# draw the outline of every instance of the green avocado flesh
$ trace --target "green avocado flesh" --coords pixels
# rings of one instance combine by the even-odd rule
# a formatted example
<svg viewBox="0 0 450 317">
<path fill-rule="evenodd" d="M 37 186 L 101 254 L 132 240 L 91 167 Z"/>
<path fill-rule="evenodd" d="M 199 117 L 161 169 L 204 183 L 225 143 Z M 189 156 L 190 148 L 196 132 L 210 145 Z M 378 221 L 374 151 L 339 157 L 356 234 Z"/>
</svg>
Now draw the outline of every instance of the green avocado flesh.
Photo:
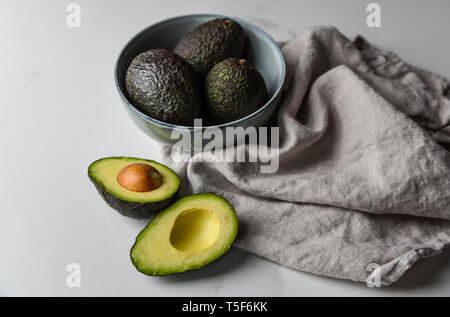
<svg viewBox="0 0 450 317">
<path fill-rule="evenodd" d="M 145 274 L 153 276 L 167 275 L 200 268 L 221 256 L 229 249 L 237 234 L 238 224 L 237 216 L 232 206 L 223 198 L 211 193 L 206 193 L 188 196 L 177 201 L 155 217 L 137 237 L 134 245 L 131 250 L 131 259 L 137 270 Z"/>
<path fill-rule="evenodd" d="M 94 162 L 89 166 L 88 175 L 91 180 L 94 184 L 99 193 L 109 206 L 116 210 L 123 215 L 135 218 L 148 218 L 153 214 L 162 210 L 168 206 L 177 197 L 180 182 L 177 174 L 169 168 L 161 164 L 154 161 L 137 158 L 127 157 L 107 157 Z M 122 169 L 134 163 L 142 163 L 150 165 L 158 171 L 162 178 L 162 182 L 158 188 L 147 192 L 137 192 L 129 190 L 122 186 L 118 181 L 118 176 Z"/>
<path fill-rule="evenodd" d="M 217 63 L 227 58 L 234 57 L 238 58 L 242 56 L 245 43 L 245 34 L 241 26 L 236 22 L 226 18 L 221 18 L 206 22 L 200 25 L 183 37 L 175 47 L 174 51 L 192 65 L 197 72 L 201 75 L 206 75 L 209 70 Z"/>
<path fill-rule="evenodd" d="M 209 116 L 217 123 L 225 123 L 234 121 L 242 118 L 254 112 L 264 105 L 267 99 L 267 89 L 263 77 L 250 63 L 243 59 L 229 58 L 215 65 L 208 74 L 205 80 L 206 110 Z"/>
</svg>

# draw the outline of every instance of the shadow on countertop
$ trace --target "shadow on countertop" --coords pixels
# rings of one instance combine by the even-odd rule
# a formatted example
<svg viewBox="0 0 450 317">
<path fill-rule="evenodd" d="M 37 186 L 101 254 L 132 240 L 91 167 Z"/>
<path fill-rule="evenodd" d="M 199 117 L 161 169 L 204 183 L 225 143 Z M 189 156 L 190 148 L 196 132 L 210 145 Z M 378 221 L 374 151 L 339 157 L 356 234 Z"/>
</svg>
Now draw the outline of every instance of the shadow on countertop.
<svg viewBox="0 0 450 317">
<path fill-rule="evenodd" d="M 343 280 L 296 271 L 300 275 L 305 275 L 306 280 L 308 285 L 313 285 L 312 292 L 308 296 L 420 296 L 427 294 L 433 296 L 440 295 L 435 289 L 442 289 L 442 282 L 448 279 L 450 259 L 450 252 L 445 252 L 444 254 L 423 259 L 419 261 L 398 281 L 390 286 L 379 288 L 369 288 L 364 283 L 347 280 Z M 161 281 L 165 283 L 174 285 L 193 281 L 206 280 L 209 278 L 219 277 L 220 280 L 224 279 L 230 272 L 252 264 L 255 260 L 255 256 L 237 247 L 232 247 L 227 253 L 217 260 L 206 266 L 200 269 L 164 277 Z M 321 281 L 327 280 L 330 286 L 328 290 L 320 290 L 324 285 Z M 306 296 L 302 290 L 301 294 L 292 294 L 287 296 Z M 341 288 L 346 295 L 336 293 Z M 279 296 L 279 294 L 272 294 L 269 292 L 266 296 Z M 218 293 L 213 287 L 211 295 Z M 312 282 L 317 279 L 317 283 Z"/>
<path fill-rule="evenodd" d="M 441 281 L 449 278 L 444 275 L 449 275 L 450 255 L 450 248 L 439 255 L 426 258 L 420 260 L 416 263 L 396 282 L 388 286 L 380 288 L 369 288 L 363 283 L 346 280 L 342 280 L 324 276 L 320 276 L 296 271 L 301 274 L 305 274 L 316 277 L 319 279 L 329 279 L 335 288 L 339 282 L 346 286 L 352 286 L 358 289 L 365 289 L 368 293 L 364 291 L 365 295 L 372 296 L 391 296 L 406 295 L 411 292 L 423 291 L 443 282 Z M 213 262 L 199 269 L 163 277 L 164 282 L 176 284 L 191 281 L 211 278 L 212 277 L 223 276 L 230 272 L 248 264 L 255 257 L 259 257 L 237 247 L 232 246 L 228 252 Z M 247 234 L 246 225 L 240 221 L 238 238 L 243 235 Z"/>
<path fill-rule="evenodd" d="M 215 261 L 199 269 L 185 272 L 179 274 L 175 274 L 164 277 L 164 280 L 169 283 L 176 283 L 202 279 L 225 274 L 230 271 L 236 269 L 240 266 L 244 264 L 248 258 L 252 255 L 243 250 L 236 247 L 231 247 L 229 251 Z"/>
<path fill-rule="evenodd" d="M 388 287 L 382 288 L 385 290 L 402 291 L 430 287 L 442 281 L 443 275 L 448 274 L 448 268 L 450 264 L 450 250 L 447 250 L 442 254 L 423 259 L 417 262 L 411 269 L 406 272 L 404 276 L 395 283 Z"/>
</svg>

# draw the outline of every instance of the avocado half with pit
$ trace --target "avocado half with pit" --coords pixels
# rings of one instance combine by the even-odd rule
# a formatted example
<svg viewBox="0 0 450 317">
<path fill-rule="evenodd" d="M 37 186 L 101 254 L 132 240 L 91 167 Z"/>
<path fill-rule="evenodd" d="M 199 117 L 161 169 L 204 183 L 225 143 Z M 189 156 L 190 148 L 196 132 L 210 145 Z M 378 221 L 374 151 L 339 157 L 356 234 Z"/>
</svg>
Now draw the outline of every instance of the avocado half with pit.
<svg viewBox="0 0 450 317">
<path fill-rule="evenodd" d="M 147 275 L 158 276 L 173 274 L 200 268 L 220 257 L 229 249 L 237 234 L 238 226 L 237 215 L 229 202 L 223 198 L 212 193 L 205 193 L 188 196 L 177 201 L 155 217 L 137 237 L 134 245 L 131 250 L 131 259 L 137 270 Z"/>
<path fill-rule="evenodd" d="M 88 175 L 90 179 L 94 184 L 99 193 L 108 205 L 123 215 L 134 218 L 147 218 L 162 210 L 175 200 L 179 190 L 180 182 L 178 175 L 168 167 L 154 161 L 139 158 L 127 157 L 108 157 L 97 160 L 90 165 L 88 171 Z"/>
</svg>

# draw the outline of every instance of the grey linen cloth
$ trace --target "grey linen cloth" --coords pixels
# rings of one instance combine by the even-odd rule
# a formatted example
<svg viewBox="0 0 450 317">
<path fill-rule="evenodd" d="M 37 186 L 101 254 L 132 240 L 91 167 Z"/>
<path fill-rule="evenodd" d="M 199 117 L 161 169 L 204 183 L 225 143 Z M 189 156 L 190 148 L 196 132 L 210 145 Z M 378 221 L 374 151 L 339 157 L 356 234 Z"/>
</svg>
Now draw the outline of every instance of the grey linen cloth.
<svg viewBox="0 0 450 317">
<path fill-rule="evenodd" d="M 397 281 L 418 259 L 440 253 L 450 244 L 450 154 L 447 149 L 450 144 L 450 85 L 445 79 L 407 64 L 393 53 L 380 50 L 357 36 L 352 42 L 333 27 L 315 27 L 282 47 L 287 63 L 287 78 L 283 99 L 273 121 L 280 128 L 279 169 L 275 174 L 260 174 L 260 163 L 238 162 L 197 162 L 194 155 L 188 162 L 176 163 L 171 159 L 171 146 L 162 147 L 163 160 L 182 176 L 182 193 L 215 192 L 225 197 L 234 205 L 240 221 L 239 233 L 235 246 L 288 267 L 321 275 L 365 282 L 371 270 L 369 264 L 374 263 L 379 267 L 370 277 L 377 273 L 383 286 Z"/>
</svg>

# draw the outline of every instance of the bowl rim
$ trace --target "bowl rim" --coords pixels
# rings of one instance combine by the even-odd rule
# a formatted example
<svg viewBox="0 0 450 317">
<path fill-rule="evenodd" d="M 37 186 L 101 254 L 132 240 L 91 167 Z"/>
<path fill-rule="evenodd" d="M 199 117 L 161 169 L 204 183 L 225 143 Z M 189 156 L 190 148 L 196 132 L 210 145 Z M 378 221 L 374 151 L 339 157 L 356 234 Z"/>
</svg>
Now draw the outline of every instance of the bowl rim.
<svg viewBox="0 0 450 317">
<path fill-rule="evenodd" d="M 198 129 L 215 128 L 223 128 L 231 126 L 239 126 L 239 123 L 245 122 L 263 112 L 280 94 L 284 85 L 286 77 L 286 64 L 285 59 L 280 47 L 274 39 L 269 34 L 259 27 L 240 18 L 227 15 L 203 13 L 201 14 L 191 14 L 176 16 L 159 21 L 145 28 L 132 37 L 122 48 L 115 63 L 114 72 L 115 84 L 118 92 L 121 98 L 130 110 L 140 117 L 157 125 L 170 129 L 187 129 L 193 131 Z M 228 18 L 246 26 L 261 34 L 273 44 L 280 59 L 282 68 L 281 71 L 281 83 L 277 88 L 273 95 L 264 105 L 254 112 L 244 117 L 237 120 L 216 125 L 203 126 L 187 126 L 174 124 L 161 121 L 145 114 L 139 110 L 130 102 L 121 88 L 119 83 L 118 72 L 119 62 L 122 58 L 125 51 L 135 40 L 150 29 L 169 22 L 189 18 L 206 18 L 204 17 L 219 18 Z"/>
</svg>

